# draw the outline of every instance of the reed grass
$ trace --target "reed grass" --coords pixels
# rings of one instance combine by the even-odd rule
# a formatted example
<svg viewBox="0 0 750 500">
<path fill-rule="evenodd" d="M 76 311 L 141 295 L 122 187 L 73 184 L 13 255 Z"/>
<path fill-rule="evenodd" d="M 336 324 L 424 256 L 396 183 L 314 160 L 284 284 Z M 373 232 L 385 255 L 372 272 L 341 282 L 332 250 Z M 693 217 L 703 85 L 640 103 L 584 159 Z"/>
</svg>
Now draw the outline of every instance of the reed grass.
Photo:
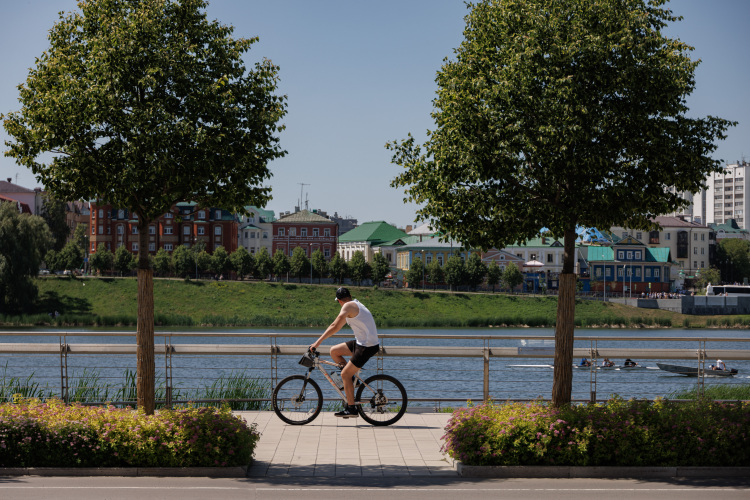
<svg viewBox="0 0 750 500">
<path fill-rule="evenodd" d="M 725 384 L 719 385 L 712 385 L 704 387 L 703 399 L 713 400 L 750 401 L 750 384 L 733 385 Z M 691 389 L 677 392 L 670 394 L 667 399 L 690 399 L 695 400 L 699 399 L 697 385 Z"/>
<path fill-rule="evenodd" d="M 221 401 L 225 401 L 233 411 L 251 411 L 268 409 L 268 402 L 262 401 L 244 401 L 250 399 L 266 399 L 271 396 L 271 383 L 263 382 L 256 378 L 247 376 L 244 372 L 231 372 L 226 376 L 222 376 L 214 381 L 211 386 L 198 390 L 195 395 L 194 400 L 215 400 L 219 402 L 200 402 L 192 403 L 196 406 L 219 406 Z"/>
</svg>

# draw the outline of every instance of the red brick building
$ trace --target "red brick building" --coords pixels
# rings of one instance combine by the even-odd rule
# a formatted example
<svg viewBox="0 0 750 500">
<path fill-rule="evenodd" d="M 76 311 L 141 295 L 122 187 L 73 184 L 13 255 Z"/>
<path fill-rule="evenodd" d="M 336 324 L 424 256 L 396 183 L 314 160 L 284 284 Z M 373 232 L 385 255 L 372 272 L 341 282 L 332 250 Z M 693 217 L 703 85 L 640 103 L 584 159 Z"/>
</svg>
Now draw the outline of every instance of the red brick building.
<svg viewBox="0 0 750 500">
<path fill-rule="evenodd" d="M 218 246 L 223 246 L 229 254 L 237 250 L 238 233 L 236 216 L 225 210 L 214 208 L 203 208 L 192 202 L 177 204 L 168 212 L 149 225 L 149 253 L 154 254 L 161 248 L 171 253 L 179 244 L 190 247 L 199 242 L 203 242 L 205 250 L 211 254 Z M 124 246 L 133 253 L 137 255 L 139 248 L 138 221 L 135 215 L 126 210 L 113 208 L 109 205 L 103 205 L 92 201 L 90 213 L 90 253 L 95 252 L 98 247 L 103 245 L 112 252 L 120 246 Z"/>
<path fill-rule="evenodd" d="M 315 250 L 320 249 L 327 261 L 337 252 L 338 230 L 338 223 L 308 210 L 303 210 L 292 214 L 284 216 L 272 223 L 273 233 L 272 255 L 280 248 L 290 258 L 295 247 L 300 247 L 305 251 L 305 255 L 309 258 Z"/>
</svg>

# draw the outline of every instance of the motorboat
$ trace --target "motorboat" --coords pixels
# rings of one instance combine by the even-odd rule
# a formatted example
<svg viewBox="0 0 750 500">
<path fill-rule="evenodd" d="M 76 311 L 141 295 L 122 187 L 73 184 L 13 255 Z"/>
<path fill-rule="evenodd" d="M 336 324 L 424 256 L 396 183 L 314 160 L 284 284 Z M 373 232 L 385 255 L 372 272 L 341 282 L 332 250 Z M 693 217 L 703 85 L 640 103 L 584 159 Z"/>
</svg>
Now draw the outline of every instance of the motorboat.
<svg viewBox="0 0 750 500">
<path fill-rule="evenodd" d="M 690 377 L 697 377 L 700 375 L 706 376 L 727 377 L 732 377 L 738 373 L 738 369 L 724 370 L 710 369 L 706 370 L 702 370 L 697 367 L 691 367 L 662 363 L 656 363 L 659 369 L 669 372 Z"/>
</svg>

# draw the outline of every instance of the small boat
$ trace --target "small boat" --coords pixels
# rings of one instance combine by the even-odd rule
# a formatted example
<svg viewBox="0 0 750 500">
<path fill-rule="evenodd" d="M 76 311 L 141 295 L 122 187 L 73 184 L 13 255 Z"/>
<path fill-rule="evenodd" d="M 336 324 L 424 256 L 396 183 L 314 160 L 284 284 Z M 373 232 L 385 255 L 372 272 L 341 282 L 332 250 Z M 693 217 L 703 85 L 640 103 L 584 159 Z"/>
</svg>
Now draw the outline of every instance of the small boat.
<svg viewBox="0 0 750 500">
<path fill-rule="evenodd" d="M 722 377 L 731 377 L 739 372 L 737 369 L 727 370 L 701 370 L 696 367 L 689 367 L 663 363 L 656 363 L 659 369 L 672 373 L 683 375 L 690 377 L 697 377 L 700 375 Z"/>
</svg>

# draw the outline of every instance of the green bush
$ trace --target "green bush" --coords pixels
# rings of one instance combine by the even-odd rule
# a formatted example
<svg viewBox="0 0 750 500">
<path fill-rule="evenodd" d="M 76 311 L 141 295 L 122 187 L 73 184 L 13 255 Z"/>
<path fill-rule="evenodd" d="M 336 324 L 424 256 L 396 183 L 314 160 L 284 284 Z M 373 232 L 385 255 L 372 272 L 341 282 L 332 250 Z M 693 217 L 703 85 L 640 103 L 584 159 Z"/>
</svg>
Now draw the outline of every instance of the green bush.
<svg viewBox="0 0 750 500">
<path fill-rule="evenodd" d="M 229 408 L 192 408 L 177 410 L 161 410 L 150 416 L 132 409 L 84 406 L 78 404 L 66 405 L 58 400 L 49 400 L 43 403 L 36 399 L 21 399 L 12 404 L 0 404 L 0 467 L 195 467 L 244 466 L 250 463 L 259 435 L 254 424 L 250 426 L 242 419 L 233 415 Z"/>
<path fill-rule="evenodd" d="M 468 465 L 506 466 L 511 465 L 616 466 L 750 466 L 750 403 L 719 403 L 707 401 L 680 403 L 664 400 L 650 401 L 613 399 L 604 404 L 572 406 L 556 409 L 539 402 L 527 404 L 516 403 L 500 404 L 489 403 L 456 411 L 446 427 L 443 449 L 451 457 Z"/>
</svg>

